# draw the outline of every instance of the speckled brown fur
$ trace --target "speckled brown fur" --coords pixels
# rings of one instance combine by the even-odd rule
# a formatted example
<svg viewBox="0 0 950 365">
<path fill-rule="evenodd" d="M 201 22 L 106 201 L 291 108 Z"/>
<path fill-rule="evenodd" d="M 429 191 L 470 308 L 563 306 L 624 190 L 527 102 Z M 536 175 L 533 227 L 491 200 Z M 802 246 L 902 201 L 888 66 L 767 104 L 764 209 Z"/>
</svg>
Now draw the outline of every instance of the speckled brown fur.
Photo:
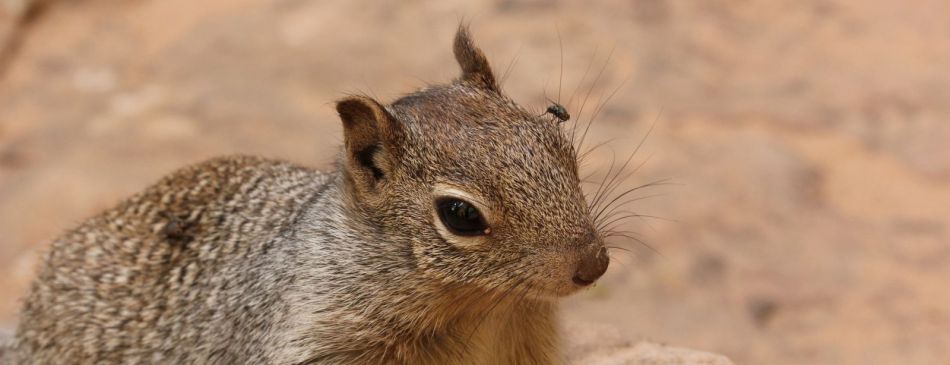
<svg viewBox="0 0 950 365">
<path fill-rule="evenodd" d="M 336 171 L 325 173 L 287 163 L 249 157 L 220 158 L 181 170 L 55 240 L 21 312 L 13 356 L 18 364 L 194 363 L 199 364 L 549 364 L 561 362 L 556 325 L 556 298 L 581 289 L 571 277 L 591 259 L 606 270 L 600 235 L 595 229 L 580 189 L 574 148 L 556 120 L 527 111 L 502 94 L 484 56 L 461 26 L 453 47 L 463 75 L 453 83 L 425 88 L 385 105 L 365 96 L 351 96 L 336 104 L 344 126 L 345 143 Z M 444 185 L 473 195 L 490 210 L 491 231 L 474 244 L 461 245 L 437 231 L 432 199 Z"/>
</svg>

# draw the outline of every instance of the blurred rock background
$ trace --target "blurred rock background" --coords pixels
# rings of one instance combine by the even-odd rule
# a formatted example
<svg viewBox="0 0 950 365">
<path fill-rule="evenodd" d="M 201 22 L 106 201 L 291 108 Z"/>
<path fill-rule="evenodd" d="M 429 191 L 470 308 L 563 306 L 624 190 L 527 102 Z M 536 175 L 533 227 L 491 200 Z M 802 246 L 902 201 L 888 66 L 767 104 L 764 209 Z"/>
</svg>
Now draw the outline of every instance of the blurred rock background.
<svg viewBox="0 0 950 365">
<path fill-rule="evenodd" d="M 669 219 L 631 220 L 623 226 L 649 245 L 619 241 L 608 276 L 595 288 L 567 301 L 563 312 L 569 323 L 599 323 L 618 328 L 630 336 L 722 353 L 741 364 L 938 364 L 950 359 L 950 139 L 950 4 L 944 1 L 826 0 L 740 1 L 609 0 L 584 2 L 545 0 L 445 1 L 167 0 L 0 0 L 0 327 L 14 327 L 18 297 L 26 290 L 37 260 L 52 237 L 178 167 L 221 154 L 257 154 L 327 168 L 341 139 L 332 101 L 349 92 L 365 92 L 387 102 L 414 88 L 451 79 L 458 73 L 449 48 L 455 27 L 464 17 L 500 75 L 517 58 L 503 86 L 518 102 L 541 111 L 557 94 L 582 124 L 617 89 L 596 118 L 587 147 L 610 140 L 590 156 L 584 167 L 597 180 L 608 171 L 612 157 L 627 157 L 657 121 L 634 163 L 649 160 L 624 186 L 632 187 L 669 177 L 674 184 L 641 189 L 633 210 Z"/>
</svg>

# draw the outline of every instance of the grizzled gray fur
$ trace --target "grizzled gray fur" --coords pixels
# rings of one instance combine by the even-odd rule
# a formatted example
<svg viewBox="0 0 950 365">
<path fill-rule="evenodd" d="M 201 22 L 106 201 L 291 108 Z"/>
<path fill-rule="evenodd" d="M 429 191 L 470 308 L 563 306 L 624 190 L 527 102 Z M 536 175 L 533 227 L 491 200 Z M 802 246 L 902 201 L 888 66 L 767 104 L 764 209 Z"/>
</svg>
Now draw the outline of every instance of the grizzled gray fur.
<svg viewBox="0 0 950 365">
<path fill-rule="evenodd" d="M 591 284 L 608 268 L 605 248 L 578 183 L 577 155 L 559 120 L 523 109 L 502 93 L 484 55 L 473 43 L 464 26 L 459 28 L 453 49 L 463 72 L 453 83 L 421 89 L 386 106 L 365 96 L 352 96 L 337 102 L 346 140 L 335 171 L 327 172 L 255 157 L 224 157 L 179 170 L 151 187 L 87 221 L 55 240 L 23 306 L 10 360 L 18 364 L 546 364 L 561 363 L 555 311 L 557 299 Z M 467 234 L 444 220 L 438 202 L 451 198 L 477 208 L 485 227 Z"/>
</svg>

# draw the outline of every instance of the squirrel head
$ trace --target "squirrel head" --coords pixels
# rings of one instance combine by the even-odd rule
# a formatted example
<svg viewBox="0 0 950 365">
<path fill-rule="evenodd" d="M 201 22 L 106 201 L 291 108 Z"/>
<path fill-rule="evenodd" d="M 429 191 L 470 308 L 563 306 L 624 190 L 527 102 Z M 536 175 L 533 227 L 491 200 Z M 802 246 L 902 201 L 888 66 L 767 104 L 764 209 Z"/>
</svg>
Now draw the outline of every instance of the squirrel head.
<svg viewBox="0 0 950 365">
<path fill-rule="evenodd" d="M 414 267 L 424 276 L 450 283 L 472 284 L 490 291 L 514 290 L 543 299 L 567 295 L 593 283 L 606 271 L 608 259 L 602 236 L 596 229 L 580 186 L 576 150 L 558 120 L 529 112 L 501 92 L 484 53 L 474 44 L 467 29 L 462 25 L 454 38 L 454 53 L 463 73 L 452 83 L 424 88 L 401 98 L 387 106 L 365 96 L 352 96 L 339 101 L 336 108 L 343 122 L 345 142 L 341 166 L 345 180 L 345 198 L 353 215 L 389 243 L 410 249 Z"/>
</svg>

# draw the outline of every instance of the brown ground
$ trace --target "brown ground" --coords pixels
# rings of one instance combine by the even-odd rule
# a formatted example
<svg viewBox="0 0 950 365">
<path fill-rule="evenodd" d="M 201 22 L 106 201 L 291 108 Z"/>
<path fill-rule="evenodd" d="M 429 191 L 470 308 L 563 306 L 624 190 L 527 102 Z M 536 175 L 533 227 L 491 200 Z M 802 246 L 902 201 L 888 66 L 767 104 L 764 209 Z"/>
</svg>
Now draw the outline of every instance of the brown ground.
<svg viewBox="0 0 950 365">
<path fill-rule="evenodd" d="M 630 186 L 670 177 L 676 184 L 643 190 L 636 211 L 676 220 L 632 221 L 629 225 L 660 254 L 635 243 L 624 243 L 632 252 L 615 251 L 612 269 L 598 287 L 568 301 L 564 313 L 571 322 L 595 322 L 622 328 L 627 334 L 726 354 L 739 364 L 938 364 L 950 359 L 950 117 L 950 3 L 939 1 L 896 2 L 883 0 L 687 1 L 657 0 L 582 2 L 536 0 L 405 2 L 272 0 L 95 0 L 55 2 L 20 28 L 13 23 L 26 0 L 0 0 L 0 42 L 6 55 L 0 57 L 0 325 L 13 326 L 16 300 L 26 287 L 38 252 L 59 232 L 184 164 L 227 153 L 258 154 L 326 167 L 341 138 L 331 102 L 347 92 L 368 92 L 386 101 L 427 82 L 445 81 L 457 74 L 448 44 L 463 15 L 501 73 L 513 58 L 519 58 L 504 86 L 521 103 L 543 109 L 546 97 L 557 98 L 559 81 L 559 28 L 564 48 L 563 101 L 582 88 L 568 109 L 578 116 L 581 97 L 594 90 L 580 119 L 587 120 L 601 96 L 626 81 L 596 120 L 591 141 L 615 140 L 589 160 L 588 171 L 606 172 L 612 154 L 629 155 L 656 117 L 660 120 L 636 160 L 653 157 L 629 182 Z M 592 87 L 590 80 L 613 49 L 602 80 Z M 581 83 L 585 68 L 593 60 L 593 72 Z"/>
</svg>

